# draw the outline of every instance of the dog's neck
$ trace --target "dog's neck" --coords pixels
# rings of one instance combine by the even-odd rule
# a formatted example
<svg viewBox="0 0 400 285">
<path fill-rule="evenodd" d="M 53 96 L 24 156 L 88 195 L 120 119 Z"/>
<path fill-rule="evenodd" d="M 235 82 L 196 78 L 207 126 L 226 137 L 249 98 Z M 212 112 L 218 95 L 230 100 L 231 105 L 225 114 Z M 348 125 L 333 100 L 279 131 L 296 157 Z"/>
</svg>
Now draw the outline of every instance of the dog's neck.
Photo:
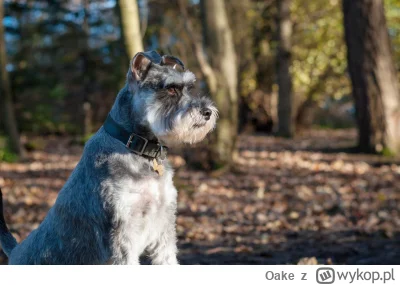
<svg viewBox="0 0 400 285">
<path fill-rule="evenodd" d="M 132 106 L 132 96 L 134 96 L 130 91 L 128 85 L 125 85 L 118 94 L 110 113 L 111 116 L 114 120 L 117 123 L 127 131 L 131 133 L 134 133 L 146 138 L 147 139 L 153 141 L 157 141 L 158 139 L 151 130 L 150 128 L 141 124 L 139 116 L 135 116 Z"/>
</svg>

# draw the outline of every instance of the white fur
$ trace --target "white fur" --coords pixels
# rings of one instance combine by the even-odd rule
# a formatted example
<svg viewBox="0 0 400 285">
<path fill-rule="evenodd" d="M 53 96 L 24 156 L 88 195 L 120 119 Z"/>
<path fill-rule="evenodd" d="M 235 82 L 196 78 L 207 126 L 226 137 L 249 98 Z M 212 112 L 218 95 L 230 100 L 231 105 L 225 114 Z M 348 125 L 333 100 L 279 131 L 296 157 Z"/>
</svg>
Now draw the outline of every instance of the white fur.
<svg viewBox="0 0 400 285">
<path fill-rule="evenodd" d="M 183 82 L 186 83 L 191 83 L 195 82 L 196 78 L 194 74 L 190 71 L 185 71 L 183 74 Z"/>
<path fill-rule="evenodd" d="M 174 117 L 172 130 L 169 130 L 164 124 L 164 119 L 158 115 L 158 112 L 161 107 L 156 105 L 160 103 L 155 103 L 147 110 L 147 119 L 150 126 L 155 135 L 162 141 L 169 146 L 184 143 L 194 144 L 204 139 L 207 134 L 214 129 L 218 115 L 217 109 L 213 106 L 209 107 L 213 114 L 208 121 L 205 121 L 199 110 L 194 108 L 187 112 L 187 108 L 180 110 Z M 194 127 L 196 124 L 205 124 L 201 127 Z"/>
<path fill-rule="evenodd" d="M 126 247 L 128 256 L 126 260 L 127 264 L 139 264 L 139 257 L 146 252 L 150 255 L 153 264 L 178 264 L 176 257 L 177 252 L 175 230 L 175 223 L 171 220 L 175 215 L 177 191 L 173 184 L 172 179 L 173 173 L 172 169 L 167 168 L 165 173 L 160 177 L 156 174 L 145 177 L 139 180 L 132 178 L 127 178 L 116 181 L 114 180 L 106 181 L 104 187 L 116 189 L 115 193 L 114 202 L 115 219 L 122 221 L 121 232 L 118 233 L 117 243 L 123 243 Z M 125 163 L 128 168 L 132 166 L 132 156 L 128 156 L 121 154 L 114 158 L 121 163 Z M 121 259 L 117 256 L 113 256 L 111 261 L 117 265 Z"/>
</svg>

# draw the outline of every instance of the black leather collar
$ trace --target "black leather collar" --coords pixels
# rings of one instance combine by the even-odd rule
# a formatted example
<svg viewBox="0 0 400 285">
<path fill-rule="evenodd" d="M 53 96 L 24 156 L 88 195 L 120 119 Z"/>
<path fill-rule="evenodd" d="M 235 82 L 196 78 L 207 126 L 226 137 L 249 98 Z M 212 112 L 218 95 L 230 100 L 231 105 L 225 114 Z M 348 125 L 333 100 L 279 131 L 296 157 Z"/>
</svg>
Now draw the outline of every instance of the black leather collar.
<svg viewBox="0 0 400 285">
<path fill-rule="evenodd" d="M 110 135 L 116 139 L 120 141 L 132 152 L 139 155 L 149 158 L 157 158 L 164 159 L 166 158 L 168 147 L 164 146 L 158 141 L 150 140 L 144 137 L 134 133 L 129 133 L 112 118 L 109 114 L 103 126 L 106 132 Z"/>
</svg>

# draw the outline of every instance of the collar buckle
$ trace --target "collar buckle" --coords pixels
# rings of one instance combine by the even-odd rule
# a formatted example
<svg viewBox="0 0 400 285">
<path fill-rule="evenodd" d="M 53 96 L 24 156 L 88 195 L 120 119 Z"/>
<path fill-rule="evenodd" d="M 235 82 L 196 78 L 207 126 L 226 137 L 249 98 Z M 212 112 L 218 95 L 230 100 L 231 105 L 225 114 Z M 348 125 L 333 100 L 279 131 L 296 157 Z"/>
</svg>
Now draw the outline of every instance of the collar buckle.
<svg viewBox="0 0 400 285">
<path fill-rule="evenodd" d="M 164 160 L 165 159 L 167 154 L 166 153 L 168 149 L 167 147 L 159 144 L 159 148 L 156 153 L 155 157 L 157 158 L 158 157 L 162 160 Z"/>
<path fill-rule="evenodd" d="M 149 140 L 141 136 L 134 133 L 132 133 L 129 138 L 127 144 L 126 142 L 126 147 L 130 149 L 133 152 L 139 155 L 143 155 L 144 152 L 148 144 Z M 143 140 L 144 142 L 143 146 L 140 151 L 133 149 L 130 148 L 132 142 L 134 137 L 137 137 Z"/>
</svg>

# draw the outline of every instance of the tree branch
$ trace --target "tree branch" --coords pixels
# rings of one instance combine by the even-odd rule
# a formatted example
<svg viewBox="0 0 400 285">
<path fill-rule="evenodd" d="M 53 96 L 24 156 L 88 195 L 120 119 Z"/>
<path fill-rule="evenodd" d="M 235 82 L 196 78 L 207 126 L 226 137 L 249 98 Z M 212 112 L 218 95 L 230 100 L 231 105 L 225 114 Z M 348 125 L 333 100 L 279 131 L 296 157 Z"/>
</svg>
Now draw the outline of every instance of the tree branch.
<svg viewBox="0 0 400 285">
<path fill-rule="evenodd" d="M 187 12 L 187 8 L 185 0 L 178 0 L 179 8 L 184 21 L 184 25 L 187 33 L 190 38 L 193 50 L 194 50 L 197 60 L 200 66 L 201 71 L 206 80 L 209 89 L 211 93 L 216 92 L 217 88 L 217 83 L 215 73 L 213 69 L 207 60 L 204 54 L 204 50 L 203 50 L 201 41 L 195 32 L 190 19 Z"/>
</svg>

